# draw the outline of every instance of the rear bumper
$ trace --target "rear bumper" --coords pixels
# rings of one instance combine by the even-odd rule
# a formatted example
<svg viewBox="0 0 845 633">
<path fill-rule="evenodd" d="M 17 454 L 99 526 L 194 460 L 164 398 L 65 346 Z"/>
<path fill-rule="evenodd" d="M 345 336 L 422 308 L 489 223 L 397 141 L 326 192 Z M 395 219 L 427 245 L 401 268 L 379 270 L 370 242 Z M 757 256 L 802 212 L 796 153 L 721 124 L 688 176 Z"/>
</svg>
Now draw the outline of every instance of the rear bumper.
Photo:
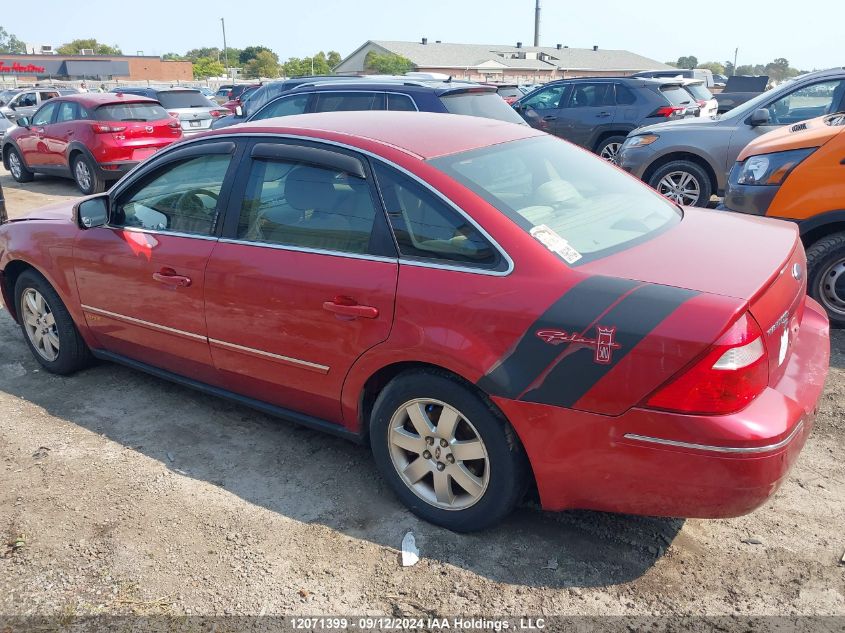
<svg viewBox="0 0 845 633">
<path fill-rule="evenodd" d="M 115 180 L 120 178 L 139 164 L 139 161 L 116 161 L 112 162 L 108 162 L 98 163 L 96 168 L 100 177 L 106 180 Z"/>
<path fill-rule="evenodd" d="M 782 379 L 769 387 L 743 411 L 725 416 L 693 416 L 635 408 L 616 418 L 511 400 L 495 399 L 520 436 L 533 468 L 543 508 L 550 510 L 580 508 L 645 515 L 708 518 L 733 517 L 748 513 L 763 504 L 778 489 L 797 458 L 813 426 L 829 363 L 829 324 L 821 307 L 808 297 L 803 321 Z"/>
</svg>

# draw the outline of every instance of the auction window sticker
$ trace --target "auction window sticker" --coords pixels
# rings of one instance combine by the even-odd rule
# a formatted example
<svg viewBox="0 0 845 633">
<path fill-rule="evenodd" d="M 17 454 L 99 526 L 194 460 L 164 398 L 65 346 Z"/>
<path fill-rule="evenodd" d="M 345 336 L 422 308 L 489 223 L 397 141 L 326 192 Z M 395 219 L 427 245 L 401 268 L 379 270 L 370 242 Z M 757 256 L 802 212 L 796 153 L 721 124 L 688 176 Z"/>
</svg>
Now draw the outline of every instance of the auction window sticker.
<svg viewBox="0 0 845 633">
<path fill-rule="evenodd" d="M 569 264 L 573 264 L 582 258 L 582 254 L 569 244 L 568 241 L 546 225 L 542 224 L 534 227 L 530 230 L 530 234 L 552 252 L 556 254 Z"/>
</svg>

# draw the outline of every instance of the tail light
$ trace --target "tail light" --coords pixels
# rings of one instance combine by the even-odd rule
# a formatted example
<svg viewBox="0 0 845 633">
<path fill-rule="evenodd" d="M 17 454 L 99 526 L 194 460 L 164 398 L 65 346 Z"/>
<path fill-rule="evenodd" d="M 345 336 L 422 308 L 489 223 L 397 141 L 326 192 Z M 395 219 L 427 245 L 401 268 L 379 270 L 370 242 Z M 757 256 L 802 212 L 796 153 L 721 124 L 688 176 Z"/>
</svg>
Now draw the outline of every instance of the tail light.
<svg viewBox="0 0 845 633">
<path fill-rule="evenodd" d="M 95 133 L 117 133 L 122 132 L 126 130 L 126 126 L 120 126 L 108 124 L 100 124 L 96 123 L 92 124 L 92 128 Z"/>
<path fill-rule="evenodd" d="M 211 110 L 209 114 L 214 118 L 218 118 L 226 115 L 228 113 L 220 110 Z"/>
<path fill-rule="evenodd" d="M 645 402 L 646 407 L 693 414 L 726 414 L 735 412 L 743 408 L 761 393 L 768 385 L 768 357 L 760 327 L 749 314 L 745 313 L 724 333 L 700 360 L 652 394 Z"/>
<path fill-rule="evenodd" d="M 167 127 L 174 128 L 181 128 L 180 122 L 176 120 L 172 120 L 167 123 Z"/>
<path fill-rule="evenodd" d="M 663 106 L 658 108 L 652 113 L 651 117 L 670 117 L 676 114 L 683 114 L 686 110 L 685 106 L 676 105 L 674 106 Z"/>
<path fill-rule="evenodd" d="M 706 106 L 707 105 L 707 101 L 702 99 L 700 99 L 696 101 L 697 105 L 702 108 Z"/>
</svg>

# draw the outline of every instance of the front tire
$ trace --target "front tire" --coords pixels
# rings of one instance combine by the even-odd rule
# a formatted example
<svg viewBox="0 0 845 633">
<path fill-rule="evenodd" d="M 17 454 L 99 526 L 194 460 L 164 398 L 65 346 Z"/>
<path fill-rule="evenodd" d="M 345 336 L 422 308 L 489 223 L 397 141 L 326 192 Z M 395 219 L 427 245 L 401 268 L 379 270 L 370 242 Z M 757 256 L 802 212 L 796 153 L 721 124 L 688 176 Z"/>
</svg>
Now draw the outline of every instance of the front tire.
<svg viewBox="0 0 845 633">
<path fill-rule="evenodd" d="M 656 170 L 647 183 L 662 195 L 682 206 L 690 206 L 705 207 L 709 204 L 712 193 L 712 186 L 709 176 L 701 166 L 691 161 L 683 160 L 678 160 L 667 163 Z"/>
<path fill-rule="evenodd" d="M 19 183 L 25 183 L 33 181 L 34 176 L 33 172 L 28 169 L 25 164 L 17 149 L 11 146 L 8 156 L 8 160 L 9 170 L 14 180 Z"/>
<path fill-rule="evenodd" d="M 619 150 L 627 137 L 623 135 L 617 135 L 605 138 L 598 144 L 595 150 L 595 153 L 605 160 L 614 164 L 617 164 Z"/>
<path fill-rule="evenodd" d="M 403 373 L 393 379 L 380 393 L 375 403 L 370 422 L 370 442 L 376 463 L 382 475 L 403 503 L 414 513 L 425 520 L 458 532 L 477 531 L 493 525 L 509 514 L 525 492 L 527 477 L 527 461 L 512 428 L 480 396 L 447 374 L 429 370 Z"/>
<path fill-rule="evenodd" d="M 22 273 L 15 284 L 15 308 L 25 340 L 35 358 L 44 368 L 52 373 L 63 375 L 70 374 L 86 366 L 91 360 L 90 351 L 78 331 L 67 309 L 56 292 L 43 276 L 30 270 Z"/>
<path fill-rule="evenodd" d="M 839 328 L 845 327 L 845 231 L 826 236 L 811 245 L 806 252 L 808 272 L 808 294 L 825 308 L 832 326 Z"/>
<path fill-rule="evenodd" d="M 73 176 L 79 190 L 85 195 L 90 195 L 103 192 L 106 188 L 105 180 L 99 175 L 95 165 L 89 158 L 82 154 L 80 154 L 73 158 L 71 167 Z"/>
</svg>

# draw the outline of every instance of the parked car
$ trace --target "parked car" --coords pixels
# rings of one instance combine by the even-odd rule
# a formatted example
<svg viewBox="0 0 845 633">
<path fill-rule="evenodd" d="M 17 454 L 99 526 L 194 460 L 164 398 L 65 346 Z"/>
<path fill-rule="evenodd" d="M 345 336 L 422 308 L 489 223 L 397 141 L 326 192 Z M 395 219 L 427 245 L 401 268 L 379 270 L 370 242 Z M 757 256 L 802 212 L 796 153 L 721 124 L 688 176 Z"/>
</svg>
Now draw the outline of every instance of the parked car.
<svg viewBox="0 0 845 633">
<path fill-rule="evenodd" d="M 355 81 L 357 77 L 319 76 L 308 76 L 270 82 L 264 84 L 259 88 L 245 97 L 240 105 L 236 107 L 234 113 L 216 120 L 212 125 L 212 129 L 219 129 L 244 122 L 266 103 L 284 93 L 300 85 L 342 81 Z"/>
<path fill-rule="evenodd" d="M 24 89 L 5 89 L 0 92 L 0 106 L 6 105 L 10 99 L 23 90 Z"/>
<path fill-rule="evenodd" d="M 80 191 L 86 195 L 101 192 L 113 181 L 118 179 L 140 162 L 183 136 L 178 122 L 168 114 L 158 102 L 142 96 L 104 93 L 84 93 L 51 99 L 41 106 L 31 119 L 24 117 L 18 118 L 18 126 L 12 129 L 3 137 L 1 146 L 3 163 L 18 183 L 30 182 L 36 172 L 74 179 Z"/>
<path fill-rule="evenodd" d="M 123 87 L 111 89 L 112 93 L 130 94 L 145 96 L 158 101 L 167 111 L 170 115 L 179 121 L 184 135 L 189 136 L 211 129 L 211 125 L 214 120 L 226 115 L 227 111 L 221 108 L 204 96 L 199 90 L 184 88 L 154 88 Z"/>
<path fill-rule="evenodd" d="M 660 193 L 688 206 L 708 206 L 712 194 L 722 195 L 727 184 L 727 173 L 741 151 L 750 141 L 782 125 L 792 125 L 823 114 L 837 112 L 845 106 L 845 67 L 806 74 L 761 95 L 716 118 L 690 120 L 643 127 L 631 133 L 620 150 L 618 164 L 653 187 Z"/>
<path fill-rule="evenodd" d="M 12 97 L 6 105 L 0 107 L 0 114 L 14 123 L 20 117 L 31 117 L 40 106 L 45 102 L 62 94 L 75 94 L 75 91 L 65 90 L 61 90 L 53 88 L 36 88 L 22 91 Z"/>
<path fill-rule="evenodd" d="M 698 79 L 704 82 L 705 87 L 710 88 L 714 88 L 716 83 L 712 70 L 699 68 L 693 69 L 686 69 L 678 68 L 676 69 L 644 71 L 633 73 L 632 77 L 647 78 L 657 78 L 666 79 L 670 78 L 691 79 Z"/>
<path fill-rule="evenodd" d="M 204 96 L 210 99 L 214 99 L 215 93 L 211 88 L 204 86 L 202 86 L 197 88 Z"/>
<path fill-rule="evenodd" d="M 529 127 L 474 117 L 408 112 L 338 112 L 287 117 L 216 132 L 164 149 L 105 194 L 79 201 L 64 201 L 0 228 L 0 286 L 6 306 L 38 363 L 50 373 L 71 374 L 96 356 L 369 445 L 381 474 L 399 498 L 419 517 L 457 531 L 479 530 L 503 519 L 531 485 L 546 510 L 575 508 L 676 517 L 732 517 L 764 504 L 784 480 L 810 432 L 829 364 L 829 327 L 823 309 L 804 293 L 806 283 L 780 271 L 804 268 L 804 252 L 794 228 L 786 223 L 678 207 L 595 156 Z"/>
<path fill-rule="evenodd" d="M 807 254 L 807 286 L 809 294 L 825 308 L 831 323 L 839 327 L 845 327 L 845 180 L 842 176 L 845 163 L 845 111 L 775 130 L 752 141 L 742 150 L 730 174 L 724 207 L 732 211 L 791 220 L 797 223 Z"/>
<path fill-rule="evenodd" d="M 468 82 L 405 79 L 392 81 L 380 80 L 356 80 L 349 82 L 330 82 L 300 85 L 265 105 L 246 120 L 253 121 L 304 113 L 367 110 L 388 110 L 434 112 L 471 115 L 522 124 L 522 120 L 516 113 L 498 94 L 496 88 Z"/>
<path fill-rule="evenodd" d="M 260 87 L 261 84 L 253 84 L 255 85 L 245 86 L 243 90 L 236 91 L 234 90 L 230 91 L 230 99 L 223 104 L 223 107 L 228 110 L 227 114 L 236 112 L 238 106 L 241 106 L 244 100 L 251 94 Z"/>
<path fill-rule="evenodd" d="M 766 91 L 768 84 L 769 76 L 732 76 L 728 80 L 724 88 L 716 97 L 718 105 L 718 112 L 723 113 L 729 111 L 737 106 L 750 100 Z"/>
<path fill-rule="evenodd" d="M 10 129 L 15 125 L 11 121 L 4 117 L 0 115 L 0 144 L 3 138 L 9 129 Z"/>
<path fill-rule="evenodd" d="M 711 117 L 718 114 L 718 103 L 714 96 L 704 84 L 703 80 L 697 79 L 683 79 L 683 88 L 692 96 L 699 108 L 699 116 L 704 117 Z"/>
<path fill-rule="evenodd" d="M 8 217 L 2 185 L 0 183 L 0 225 L 8 221 Z"/>
<path fill-rule="evenodd" d="M 561 80 L 548 83 L 518 100 L 513 106 L 530 125 L 591 150 L 607 160 L 615 161 L 617 153 L 628 133 L 640 126 L 655 122 L 679 119 L 697 114 L 698 107 L 691 95 L 683 89 L 681 79 L 669 80 L 612 78 L 586 78 Z"/>
<path fill-rule="evenodd" d="M 231 91 L 234 86 L 233 84 L 225 84 L 220 86 L 219 85 L 217 92 L 214 93 L 213 98 L 214 101 L 221 105 L 225 102 L 229 100 L 229 95 Z"/>
<path fill-rule="evenodd" d="M 496 88 L 497 92 L 505 101 L 508 105 L 512 105 L 516 100 L 520 98 L 525 94 L 517 84 L 504 84 L 489 83 L 481 85 L 487 85 Z"/>
</svg>

